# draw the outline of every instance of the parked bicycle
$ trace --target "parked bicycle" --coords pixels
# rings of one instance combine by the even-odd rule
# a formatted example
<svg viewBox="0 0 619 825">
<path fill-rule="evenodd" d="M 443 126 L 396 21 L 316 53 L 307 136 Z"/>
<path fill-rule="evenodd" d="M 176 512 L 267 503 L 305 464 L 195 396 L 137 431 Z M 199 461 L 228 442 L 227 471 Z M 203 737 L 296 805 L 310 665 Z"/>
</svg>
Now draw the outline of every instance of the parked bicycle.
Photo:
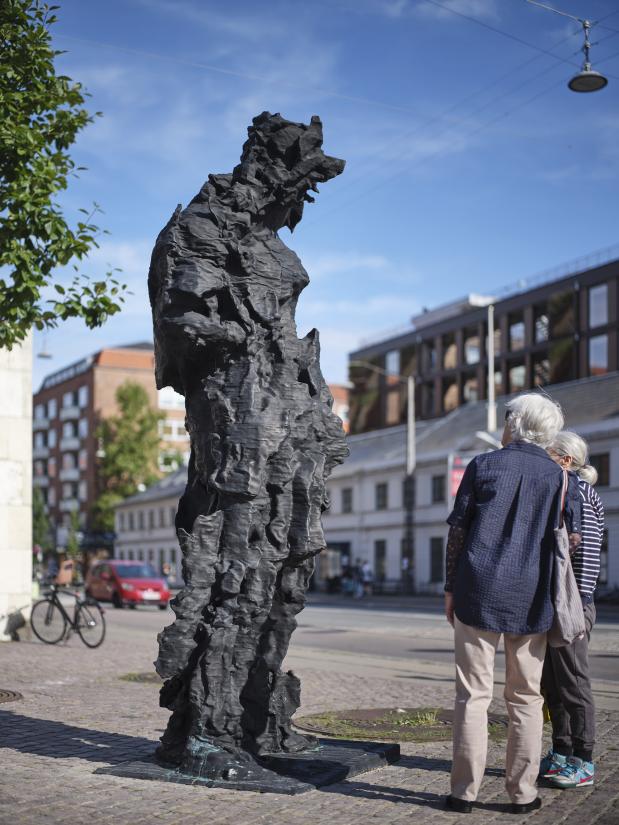
<svg viewBox="0 0 619 825">
<path fill-rule="evenodd" d="M 104 639 L 106 630 L 104 614 L 103 610 L 95 599 L 88 597 L 81 599 L 79 593 L 62 590 L 62 592 L 75 598 L 75 604 L 72 618 L 66 606 L 62 604 L 59 594 L 59 587 L 55 584 L 51 584 L 45 598 L 35 603 L 32 609 L 30 622 L 34 634 L 43 642 L 47 644 L 56 644 L 70 636 L 71 632 L 77 632 L 84 644 L 91 648 L 99 647 Z"/>
</svg>

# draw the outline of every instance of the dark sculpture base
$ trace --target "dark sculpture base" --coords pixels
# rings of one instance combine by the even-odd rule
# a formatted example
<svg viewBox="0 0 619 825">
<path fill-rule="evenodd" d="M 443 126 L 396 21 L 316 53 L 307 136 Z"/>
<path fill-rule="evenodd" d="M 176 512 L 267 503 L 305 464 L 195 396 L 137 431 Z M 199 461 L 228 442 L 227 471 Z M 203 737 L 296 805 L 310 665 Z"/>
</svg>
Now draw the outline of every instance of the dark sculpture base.
<svg viewBox="0 0 619 825">
<path fill-rule="evenodd" d="M 257 759 L 255 771 L 250 778 L 223 780 L 213 780 L 184 773 L 176 769 L 162 766 L 152 756 L 96 770 L 95 774 L 100 774 L 201 786 L 211 788 L 295 795 L 338 782 L 397 761 L 400 757 L 400 747 L 396 744 L 320 739 L 320 748 L 313 752 L 298 754 L 280 754 Z"/>
</svg>

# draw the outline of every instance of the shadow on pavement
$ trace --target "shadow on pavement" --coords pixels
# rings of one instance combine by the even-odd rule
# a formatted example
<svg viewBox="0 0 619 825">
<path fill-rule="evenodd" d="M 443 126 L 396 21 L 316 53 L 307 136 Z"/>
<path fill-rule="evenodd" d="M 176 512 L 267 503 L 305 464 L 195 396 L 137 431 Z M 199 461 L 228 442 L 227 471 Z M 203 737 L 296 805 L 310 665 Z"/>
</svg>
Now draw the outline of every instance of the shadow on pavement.
<svg viewBox="0 0 619 825">
<path fill-rule="evenodd" d="M 0 711 L 0 747 L 41 756 L 60 759 L 67 758 L 77 758 L 95 762 L 112 764 L 149 755 L 154 752 L 157 742 L 146 738 L 107 732 L 74 726 L 60 722 L 26 716 L 10 711 Z"/>
</svg>

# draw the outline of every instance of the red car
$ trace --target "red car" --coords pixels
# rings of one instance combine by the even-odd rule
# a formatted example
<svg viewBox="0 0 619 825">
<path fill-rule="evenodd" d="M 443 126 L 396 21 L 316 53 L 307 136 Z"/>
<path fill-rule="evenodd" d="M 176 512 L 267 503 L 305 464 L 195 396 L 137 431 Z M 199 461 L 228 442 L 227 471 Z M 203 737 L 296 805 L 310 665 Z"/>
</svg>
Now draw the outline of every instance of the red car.
<svg viewBox="0 0 619 825">
<path fill-rule="evenodd" d="M 117 609 L 127 605 L 134 609 L 138 604 L 158 605 L 161 610 L 166 609 L 170 598 L 170 593 L 166 580 L 156 572 L 150 564 L 138 561 L 111 560 L 92 564 L 86 578 L 86 594 L 100 601 L 111 601 Z"/>
</svg>

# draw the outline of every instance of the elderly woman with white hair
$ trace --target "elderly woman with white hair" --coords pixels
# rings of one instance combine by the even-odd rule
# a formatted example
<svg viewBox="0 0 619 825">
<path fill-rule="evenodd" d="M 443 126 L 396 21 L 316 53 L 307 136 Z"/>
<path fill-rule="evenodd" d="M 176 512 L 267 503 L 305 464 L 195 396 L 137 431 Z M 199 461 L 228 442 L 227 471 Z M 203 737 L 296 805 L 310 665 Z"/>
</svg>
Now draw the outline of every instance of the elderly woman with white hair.
<svg viewBox="0 0 619 825">
<path fill-rule="evenodd" d="M 483 778 L 487 751 L 487 710 L 492 699 L 494 658 L 500 637 L 504 636 L 506 671 L 505 699 L 509 719 L 506 761 L 506 788 L 511 801 L 510 811 L 519 815 L 541 807 L 536 787 L 541 755 L 543 721 L 540 685 L 546 647 L 546 636 L 555 615 L 551 595 L 555 528 L 558 524 L 563 486 L 563 472 L 546 451 L 564 425 L 563 412 L 550 398 L 538 393 L 520 395 L 508 402 L 502 443 L 505 448 L 476 456 L 466 470 L 448 520 L 450 527 L 447 548 L 445 596 L 446 616 L 455 629 L 456 686 L 451 787 L 445 806 L 462 814 L 471 812 Z M 572 479 L 566 496 L 565 520 L 574 542 L 580 530 L 580 507 L 576 479 Z"/>
<path fill-rule="evenodd" d="M 587 635 L 564 647 L 547 649 L 542 678 L 542 687 L 552 722 L 552 748 L 542 760 L 539 774 L 552 785 L 564 789 L 593 785 L 594 781 L 593 751 L 595 740 L 595 706 L 589 677 L 588 650 L 590 634 L 596 619 L 596 612 L 593 597 L 600 569 L 600 557 L 604 528 L 604 510 L 601 500 L 593 488 L 598 474 L 594 467 L 588 464 L 588 448 L 586 442 L 577 434 L 565 431 L 558 434 L 548 449 L 548 453 L 560 466 L 577 474 L 582 505 L 582 541 L 572 555 L 572 565 L 583 605 Z"/>
</svg>

